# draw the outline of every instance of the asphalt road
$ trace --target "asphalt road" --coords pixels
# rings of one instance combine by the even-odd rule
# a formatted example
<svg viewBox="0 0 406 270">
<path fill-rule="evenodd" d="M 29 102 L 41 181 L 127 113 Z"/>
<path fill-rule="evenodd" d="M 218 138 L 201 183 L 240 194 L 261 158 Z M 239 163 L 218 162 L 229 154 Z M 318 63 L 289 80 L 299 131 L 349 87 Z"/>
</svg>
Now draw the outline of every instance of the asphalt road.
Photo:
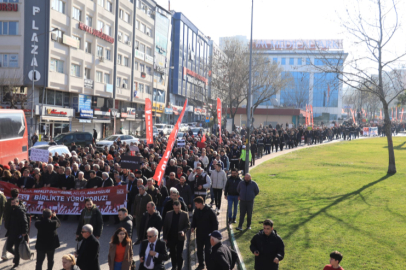
<svg viewBox="0 0 406 270">
<path fill-rule="evenodd" d="M 70 216 L 67 221 L 61 221 L 62 224 L 58 231 L 61 246 L 55 251 L 54 265 L 53 269 L 62 269 L 62 255 L 74 253 L 78 244 L 75 240 L 75 234 L 77 226 L 77 220 L 76 216 Z M 104 225 L 102 234 L 99 240 L 100 242 L 100 250 L 99 259 L 101 270 L 109 270 L 107 259 L 110 239 L 118 227 L 114 223 L 114 219 L 111 215 L 109 223 Z M 30 261 L 26 261 L 20 260 L 20 267 L 17 269 L 28 270 L 34 270 L 36 265 L 36 259 L 35 244 L 37 235 L 37 231 L 34 225 L 35 219 L 32 220 L 30 235 L 30 245 L 31 249 L 34 253 L 34 260 Z M 13 265 L 12 261 L 13 255 L 8 253 L 9 260 L 5 261 L 0 261 L 0 269 L 10 269 Z M 6 238 L 4 236 L 6 232 L 4 226 L 1 226 L 0 233 L 0 249 L 4 246 Z M 138 258 L 140 244 L 136 246 L 134 246 L 134 259 L 138 262 Z M 184 257 L 185 261 L 183 269 L 188 269 L 187 265 L 186 242 L 185 242 Z M 165 269 L 172 269 L 170 258 L 165 265 Z M 42 269 L 47 269 L 47 260 L 45 259 Z M 135 236 L 133 236 L 133 240 L 135 240 Z M 136 269 L 138 269 L 138 264 Z"/>
</svg>

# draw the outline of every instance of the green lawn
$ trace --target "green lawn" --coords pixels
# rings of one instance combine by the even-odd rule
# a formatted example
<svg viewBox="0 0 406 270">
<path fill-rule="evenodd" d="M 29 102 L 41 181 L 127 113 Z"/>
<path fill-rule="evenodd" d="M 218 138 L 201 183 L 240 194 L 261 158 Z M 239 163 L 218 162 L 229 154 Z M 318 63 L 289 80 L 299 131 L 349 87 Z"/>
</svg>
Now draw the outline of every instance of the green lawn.
<svg viewBox="0 0 406 270">
<path fill-rule="evenodd" d="M 264 163 L 251 171 L 253 179 L 259 184 L 260 193 L 255 200 L 252 231 L 234 232 L 247 269 L 254 270 L 254 257 L 249 249 L 250 240 L 262 227 L 261 221 L 270 217 L 275 223 L 274 227 L 285 243 L 285 258 L 280 265 L 280 269 L 322 269 L 329 261 L 329 252 L 336 250 L 343 252 L 344 258 L 341 264 L 346 270 L 357 269 L 392 269 L 406 269 L 406 152 L 405 137 L 395 137 L 393 141 L 398 172 L 394 175 L 386 175 L 388 160 L 386 138 L 382 138 L 351 141 L 304 149 L 287 154 Z"/>
</svg>

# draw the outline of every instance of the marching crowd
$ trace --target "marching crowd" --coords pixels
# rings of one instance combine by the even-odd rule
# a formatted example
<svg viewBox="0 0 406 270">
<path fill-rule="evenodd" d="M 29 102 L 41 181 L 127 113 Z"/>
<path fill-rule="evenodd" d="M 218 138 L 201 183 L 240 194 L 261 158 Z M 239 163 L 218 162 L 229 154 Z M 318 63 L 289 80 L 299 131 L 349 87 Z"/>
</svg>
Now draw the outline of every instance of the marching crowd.
<svg viewBox="0 0 406 270">
<path fill-rule="evenodd" d="M 18 188 L 11 190 L 11 198 L 7 199 L 2 193 L 0 197 L 0 213 L 7 231 L 7 240 L 2 251 L 2 260 L 8 260 L 7 252 L 14 254 L 14 269 L 19 266 L 21 245 L 28 240 L 31 218 L 18 192 L 22 189 L 52 187 L 65 190 L 108 187 L 125 184 L 127 192 L 126 208 L 120 208 L 114 219 L 117 229 L 109 242 L 108 263 L 111 270 L 135 269 L 133 258 L 133 245 L 140 245 L 139 269 L 164 269 L 164 262 L 171 259 L 173 269 L 182 269 L 184 244 L 188 230 L 196 234 L 198 269 L 233 269 L 237 259 L 236 252 L 221 243 L 222 237 L 218 227 L 218 217 L 223 195 L 228 200 L 227 218 L 229 224 L 237 223 L 236 217 L 239 204 L 240 214 L 237 230 L 250 229 L 255 198 L 261 191 L 249 173 L 244 173 L 246 150 L 245 140 L 251 140 L 249 154 L 251 165 L 255 165 L 255 159 L 288 148 L 293 148 L 303 143 L 316 144 L 328 140 L 357 136 L 357 129 L 347 132 L 348 127 L 318 128 L 310 130 L 303 127 L 293 128 L 278 124 L 275 128 L 271 126 L 261 126 L 253 130 L 249 139 L 245 128 L 238 132 L 222 131 L 222 142 L 218 136 L 201 134 L 194 136 L 191 131 L 184 134 L 186 145 L 181 148 L 175 145 L 160 185 L 152 178 L 168 142 L 166 137 L 161 134 L 156 137 L 152 146 L 140 141 L 136 155 L 143 158 L 140 170 L 133 171 L 121 167 L 121 157 L 131 154 L 130 145 L 117 141 L 110 148 L 96 149 L 94 144 L 82 147 L 74 143 L 70 146 L 71 156 L 59 155 L 49 156 L 48 163 L 14 160 L 0 166 L 0 180 L 15 184 Z M 99 270 L 99 239 L 103 231 L 103 224 L 109 221 L 109 215 L 103 215 L 88 197 L 77 223 L 76 238 L 81 244 L 75 253 L 63 256 L 63 269 Z M 274 228 L 272 219 L 263 221 L 263 229 L 253 237 L 250 248 L 255 258 L 255 269 L 278 269 L 280 261 L 284 259 L 284 243 Z M 60 246 L 57 230 L 68 216 L 58 216 L 49 209 L 44 209 L 41 217 L 36 217 L 35 226 L 38 231 L 36 244 L 37 256 L 36 270 L 41 269 L 46 256 L 49 270 L 53 268 L 55 250 Z M 332 252 L 331 269 L 342 269 L 337 266 L 343 257 L 339 252 Z M 245 216 L 247 220 L 244 229 Z"/>
</svg>

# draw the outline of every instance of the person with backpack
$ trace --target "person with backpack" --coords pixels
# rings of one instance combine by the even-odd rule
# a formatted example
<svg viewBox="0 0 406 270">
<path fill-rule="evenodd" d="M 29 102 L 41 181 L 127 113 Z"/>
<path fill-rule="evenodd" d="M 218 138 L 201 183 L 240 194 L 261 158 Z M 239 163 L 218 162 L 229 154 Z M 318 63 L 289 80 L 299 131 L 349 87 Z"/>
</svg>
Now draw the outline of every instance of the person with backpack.
<svg viewBox="0 0 406 270">
<path fill-rule="evenodd" d="M 208 270 L 227 270 L 234 269 L 235 264 L 238 256 L 236 252 L 225 245 L 223 245 L 221 241 L 223 236 L 221 234 L 217 229 L 210 234 L 210 243 L 212 247 L 212 251 L 210 255 L 209 264 L 207 267 Z"/>
</svg>

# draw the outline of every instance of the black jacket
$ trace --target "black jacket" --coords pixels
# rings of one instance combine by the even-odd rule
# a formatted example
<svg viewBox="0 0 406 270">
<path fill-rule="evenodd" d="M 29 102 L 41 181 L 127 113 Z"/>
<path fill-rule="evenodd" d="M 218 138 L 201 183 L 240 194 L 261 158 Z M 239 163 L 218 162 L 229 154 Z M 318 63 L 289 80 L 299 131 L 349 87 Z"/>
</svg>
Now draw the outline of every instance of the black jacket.
<svg viewBox="0 0 406 270">
<path fill-rule="evenodd" d="M 35 248 L 38 250 L 43 250 L 43 251 L 55 249 L 59 247 L 60 243 L 57 231 L 56 230 L 60 227 L 61 223 L 57 217 L 52 217 L 51 219 L 42 217 L 41 219 L 35 222 L 35 226 L 38 230 L 36 243 Z"/>
<path fill-rule="evenodd" d="M 138 233 L 138 239 L 143 240 L 147 238 L 146 235 L 147 235 L 146 232 L 148 228 L 153 227 L 157 229 L 158 231 L 158 238 L 159 238 L 163 223 L 162 217 L 158 211 L 154 211 L 156 212 L 151 216 L 150 216 L 147 225 L 146 222 L 147 218 L 149 214 L 148 212 L 145 212 L 141 218 L 140 231 L 136 233 Z"/>
<path fill-rule="evenodd" d="M 238 184 L 243 180 L 239 177 L 235 178 L 231 177 L 229 177 L 227 181 L 225 186 L 224 193 L 225 196 L 229 195 L 234 196 L 238 196 L 239 194 L 239 192 L 237 190 Z"/>
<path fill-rule="evenodd" d="M 166 245 L 163 241 L 158 239 L 156 242 L 156 247 L 154 247 L 155 252 L 159 253 L 158 258 L 153 257 L 154 266 L 154 270 L 163 270 L 165 269 L 164 265 L 164 261 L 167 261 L 169 258 L 168 251 L 167 253 Z M 140 252 L 139 255 L 140 259 L 142 256 L 144 259 L 144 263 L 141 263 L 138 270 L 142 270 L 146 269 L 143 264 L 145 263 L 147 259 L 145 256 L 145 252 L 149 243 L 147 239 L 141 242 Z"/>
<path fill-rule="evenodd" d="M 93 179 L 91 178 L 88 179 L 87 186 L 85 187 L 90 188 L 96 187 L 94 186 L 100 187 L 102 186 L 102 182 L 103 182 L 102 178 L 98 176 L 95 176 Z"/>
<path fill-rule="evenodd" d="M 67 178 L 66 175 L 60 175 L 58 176 L 59 182 L 58 180 L 60 189 L 61 188 L 64 187 L 66 187 L 67 190 L 69 190 L 73 188 L 75 183 L 74 182 L 75 179 L 73 175 L 69 175 Z"/>
<path fill-rule="evenodd" d="M 81 270 L 100 270 L 99 260 L 99 256 L 100 244 L 99 242 L 94 235 L 90 235 L 87 239 L 83 239 L 82 243 L 78 251 L 77 263 L 76 263 Z"/>
<path fill-rule="evenodd" d="M 198 237 L 209 237 L 208 235 L 212 232 L 216 230 L 218 230 L 218 222 L 216 214 L 213 211 L 209 206 L 205 205 L 204 206 L 202 210 L 200 210 L 196 208 L 194 211 L 192 223 L 191 228 L 195 229 L 196 227 L 196 233 Z"/>
<path fill-rule="evenodd" d="M 52 183 L 56 182 L 56 179 L 58 175 L 55 171 L 51 171 L 53 172 L 50 174 L 47 172 L 43 173 L 41 176 L 41 177 L 43 181 L 44 185 L 52 184 Z"/>
<path fill-rule="evenodd" d="M 232 255 L 230 249 L 226 246 L 220 242 L 218 243 L 212 247 L 212 250 L 210 255 L 210 259 L 208 260 L 209 264 L 207 267 L 208 270 L 229 270 L 234 268 L 232 266 L 231 268 L 232 262 Z"/>
<path fill-rule="evenodd" d="M 7 230 L 6 236 L 7 236 L 13 239 L 17 239 L 20 235 L 25 234 L 27 234 L 28 230 L 28 223 L 27 219 L 26 212 L 23 206 L 11 206 L 11 210 L 9 214 L 9 217 L 7 221 L 8 222 L 5 226 Z"/>
<path fill-rule="evenodd" d="M 102 215 L 99 209 L 94 205 L 93 204 L 91 219 L 90 218 L 90 223 L 93 227 L 93 232 L 94 236 L 99 237 L 100 237 L 103 229 L 103 220 Z M 85 209 L 82 210 L 77 229 L 76 234 L 77 235 L 81 236 L 81 231 L 83 226 L 85 225 L 84 222 L 85 211 L 87 211 L 86 207 Z"/>
<path fill-rule="evenodd" d="M 112 178 L 108 178 L 107 180 L 103 181 L 102 182 L 101 186 L 104 187 L 109 187 L 114 186 L 114 180 L 113 182 Z M 104 186 L 103 184 L 104 182 Z"/>
<path fill-rule="evenodd" d="M 179 192 L 180 197 L 182 197 L 187 207 L 190 203 L 191 206 L 193 203 L 193 193 L 189 185 L 185 183 L 182 187 L 181 184 L 177 184 L 175 187 Z"/>
<path fill-rule="evenodd" d="M 166 213 L 173 210 L 173 200 L 169 197 L 166 198 L 170 198 L 165 202 L 162 214 L 162 220 L 166 219 L 165 218 Z M 188 210 L 187 206 L 183 200 L 183 199 L 184 198 L 180 197 L 179 201 L 181 205 L 181 210 L 187 212 L 188 212 Z"/>
<path fill-rule="evenodd" d="M 24 184 L 25 177 L 21 177 L 17 182 L 18 187 L 25 186 L 25 188 L 29 189 L 33 187 L 35 183 L 35 181 L 32 177 L 28 176 L 25 185 Z"/>
<path fill-rule="evenodd" d="M 128 215 L 124 220 L 120 221 L 117 228 L 123 227 L 127 232 L 130 239 L 132 238 L 133 226 L 133 219 L 132 215 Z"/>
<path fill-rule="evenodd" d="M 255 256 L 255 270 L 269 270 L 278 269 L 278 265 L 273 262 L 276 257 L 281 261 L 284 257 L 284 244 L 280 236 L 277 234 L 276 230 L 273 230 L 270 236 L 266 236 L 263 232 L 263 230 L 261 230 L 252 238 L 250 248 L 251 252 L 259 251 L 259 256 Z"/>
</svg>

